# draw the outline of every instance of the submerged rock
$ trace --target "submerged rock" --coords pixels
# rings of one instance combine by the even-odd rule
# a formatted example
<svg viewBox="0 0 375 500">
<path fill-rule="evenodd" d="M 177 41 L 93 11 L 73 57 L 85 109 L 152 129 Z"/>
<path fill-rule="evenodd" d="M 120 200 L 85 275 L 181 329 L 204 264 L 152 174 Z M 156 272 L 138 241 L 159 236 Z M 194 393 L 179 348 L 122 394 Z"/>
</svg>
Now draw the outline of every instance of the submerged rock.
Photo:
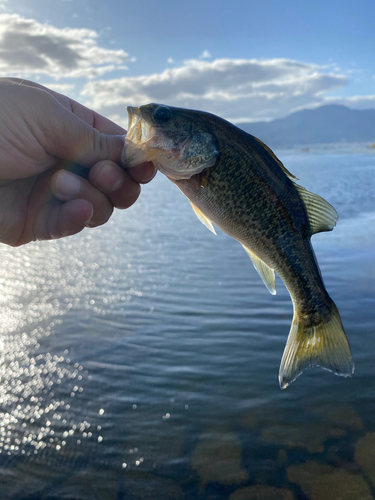
<svg viewBox="0 0 375 500">
<path fill-rule="evenodd" d="M 148 472 L 130 471 L 126 474 L 124 490 L 126 500 L 154 500 L 158 499 L 167 500 L 185 500 L 185 495 L 180 487 L 172 480 L 166 477 L 160 477 L 154 474 Z"/>
<path fill-rule="evenodd" d="M 362 430 L 364 427 L 364 425 L 361 418 L 357 412 L 354 407 L 346 404 L 336 403 L 334 405 L 330 404 L 324 404 L 320 405 L 315 403 L 311 410 L 311 411 L 317 415 L 331 421 L 338 426 L 346 429 L 357 430 Z"/>
<path fill-rule="evenodd" d="M 355 453 L 354 457 L 357 462 L 361 465 L 365 473 L 374 486 L 375 488 L 375 432 L 370 432 L 363 437 L 358 440 L 355 447 Z"/>
<path fill-rule="evenodd" d="M 196 470 L 200 478 L 201 487 L 205 487 L 210 482 L 216 482 L 224 485 L 239 484 L 248 480 L 248 474 L 241 464 L 241 443 L 235 434 L 226 430 L 215 429 L 201 435 L 199 442 L 193 453 L 191 461 L 192 468 Z"/>
<path fill-rule="evenodd" d="M 259 428 L 259 429 L 277 425 L 283 422 L 287 417 L 283 408 L 278 408 L 276 412 L 274 407 L 266 406 L 259 406 L 242 411 L 240 415 L 239 423 L 242 427 L 250 429 Z"/>
<path fill-rule="evenodd" d="M 259 418 L 254 412 L 255 411 L 249 411 L 241 414 L 240 419 L 240 425 L 245 428 L 250 429 L 256 428 L 260 426 L 262 422 L 261 422 Z"/>
<path fill-rule="evenodd" d="M 342 429 L 337 428 L 321 423 L 292 425 L 291 424 L 279 425 L 267 428 L 262 434 L 263 439 L 269 443 L 287 446 L 294 448 L 300 447 L 304 448 L 310 453 L 324 453 L 324 444 L 327 439 L 340 437 L 347 433 Z"/>
<path fill-rule="evenodd" d="M 282 449 L 279 449 L 278 452 L 278 460 L 279 464 L 282 464 L 286 462 L 288 458 L 288 456 L 286 450 Z"/>
<path fill-rule="evenodd" d="M 287 470 L 287 476 L 290 482 L 298 484 L 301 488 L 311 500 L 374 500 L 370 490 L 365 480 L 360 474 L 352 473 L 344 469 L 334 467 L 316 462 L 310 461 L 300 465 L 296 465 L 290 466 Z"/>
<path fill-rule="evenodd" d="M 243 488 L 236 491 L 230 496 L 229 500 L 295 500 L 295 496 L 293 494 L 290 490 L 264 485 L 255 485 Z"/>
<path fill-rule="evenodd" d="M 148 472 L 132 470 L 126 471 L 117 471 L 110 469 L 89 468 L 76 474 L 63 484 L 49 492 L 48 496 L 42 496 L 41 499 L 52 500 L 117 500 L 124 495 L 127 500 L 155 500 L 155 498 L 160 498 L 164 500 L 184 500 L 185 496 L 181 488 L 170 479 L 160 477 Z"/>
</svg>

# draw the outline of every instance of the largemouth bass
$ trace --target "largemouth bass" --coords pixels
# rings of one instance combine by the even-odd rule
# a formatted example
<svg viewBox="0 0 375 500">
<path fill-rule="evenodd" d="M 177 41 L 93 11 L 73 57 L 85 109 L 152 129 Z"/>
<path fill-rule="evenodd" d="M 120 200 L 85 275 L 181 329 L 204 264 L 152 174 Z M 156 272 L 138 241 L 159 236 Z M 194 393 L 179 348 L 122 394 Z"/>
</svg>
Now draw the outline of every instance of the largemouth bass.
<svg viewBox="0 0 375 500">
<path fill-rule="evenodd" d="M 199 220 L 215 233 L 213 224 L 242 244 L 271 294 L 275 294 L 275 271 L 279 274 L 290 294 L 294 309 L 294 316 L 279 370 L 279 384 L 283 390 L 308 367 L 318 366 L 343 376 L 350 376 L 354 370 L 350 347 L 336 306 L 326 291 L 310 240 L 313 234 L 334 229 L 338 216 L 333 207 L 321 197 L 308 191 L 296 183 L 297 178 L 291 174 L 269 148 L 258 139 L 217 116 L 208 113 L 155 104 L 138 107 L 128 107 L 129 125 L 122 161 L 127 169 L 144 161 L 150 161 L 177 186 L 189 200 Z"/>
</svg>

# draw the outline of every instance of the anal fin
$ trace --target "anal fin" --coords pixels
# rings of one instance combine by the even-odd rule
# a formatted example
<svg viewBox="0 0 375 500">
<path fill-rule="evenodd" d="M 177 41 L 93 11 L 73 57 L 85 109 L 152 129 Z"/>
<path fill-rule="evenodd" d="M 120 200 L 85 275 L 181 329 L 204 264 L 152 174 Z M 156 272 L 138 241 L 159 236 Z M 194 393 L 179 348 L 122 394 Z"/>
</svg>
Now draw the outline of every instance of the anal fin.
<svg viewBox="0 0 375 500">
<path fill-rule="evenodd" d="M 275 281 L 275 277 L 274 270 L 270 267 L 253 252 L 246 246 L 242 245 L 252 261 L 255 268 L 261 277 L 264 283 L 268 290 L 272 295 L 276 295 Z"/>
<path fill-rule="evenodd" d="M 216 232 L 212 223 L 198 207 L 189 200 L 195 213 L 200 221 L 213 233 L 216 235 Z"/>
</svg>

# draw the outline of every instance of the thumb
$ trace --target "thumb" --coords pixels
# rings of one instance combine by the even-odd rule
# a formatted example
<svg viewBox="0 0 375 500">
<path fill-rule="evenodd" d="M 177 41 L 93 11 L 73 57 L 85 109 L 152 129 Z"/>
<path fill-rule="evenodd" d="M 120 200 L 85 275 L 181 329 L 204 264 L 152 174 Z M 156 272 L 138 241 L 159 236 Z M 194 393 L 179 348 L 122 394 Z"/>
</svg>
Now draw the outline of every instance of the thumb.
<svg viewBox="0 0 375 500">
<path fill-rule="evenodd" d="M 87 123 L 65 107 L 52 97 L 55 110 L 51 110 L 51 114 L 52 118 L 45 123 L 44 137 L 46 142 L 43 145 L 46 151 L 50 154 L 64 160 L 71 160 L 84 166 L 90 166 L 99 161 L 104 160 L 110 160 L 118 163 L 121 159 L 121 154 L 124 147 L 124 136 L 107 134 L 101 132 Z"/>
</svg>

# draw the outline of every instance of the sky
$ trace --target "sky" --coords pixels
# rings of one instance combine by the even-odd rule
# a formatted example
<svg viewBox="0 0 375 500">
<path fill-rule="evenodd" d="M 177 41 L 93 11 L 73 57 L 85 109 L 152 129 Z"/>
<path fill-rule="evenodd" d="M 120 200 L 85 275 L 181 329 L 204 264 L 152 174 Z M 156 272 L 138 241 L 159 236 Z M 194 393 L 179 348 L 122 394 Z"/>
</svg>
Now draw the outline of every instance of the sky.
<svg viewBox="0 0 375 500">
<path fill-rule="evenodd" d="M 126 105 L 140 105 L 152 102 L 213 112 L 233 122 L 273 120 L 305 108 L 312 108 L 325 104 L 342 104 L 355 109 L 375 109 L 375 0 L 226 0 L 190 0 L 186 2 L 169 0 L 0 0 L 0 75 L 30 79 L 65 94 L 106 116 L 123 126 L 127 126 Z"/>
</svg>

